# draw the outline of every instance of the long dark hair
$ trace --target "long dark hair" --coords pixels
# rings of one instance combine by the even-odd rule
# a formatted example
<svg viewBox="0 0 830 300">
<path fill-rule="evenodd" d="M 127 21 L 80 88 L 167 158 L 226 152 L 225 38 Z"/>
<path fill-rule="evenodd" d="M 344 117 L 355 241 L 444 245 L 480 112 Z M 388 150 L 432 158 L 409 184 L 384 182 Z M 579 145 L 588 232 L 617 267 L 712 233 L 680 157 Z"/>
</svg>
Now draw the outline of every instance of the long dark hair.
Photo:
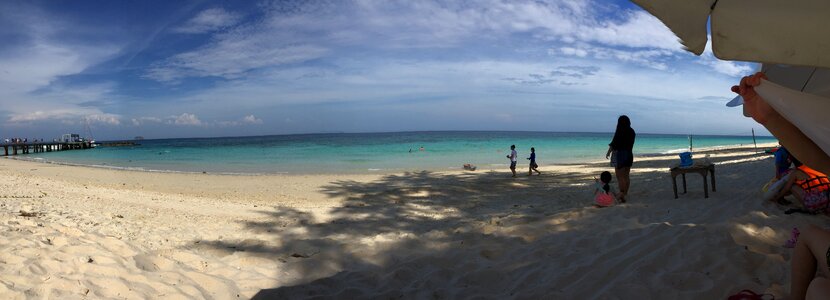
<svg viewBox="0 0 830 300">
<path fill-rule="evenodd" d="M 629 117 L 625 115 L 620 115 L 622 116 L 619 116 L 617 125 L 616 130 L 617 133 L 622 133 L 623 131 L 624 130 L 631 129 L 631 123 Z"/>
<path fill-rule="evenodd" d="M 600 180 L 603 184 L 602 188 L 606 193 L 610 193 L 610 188 L 609 184 L 612 180 L 612 176 L 610 172 L 606 171 L 603 171 L 600 176 Z"/>
</svg>

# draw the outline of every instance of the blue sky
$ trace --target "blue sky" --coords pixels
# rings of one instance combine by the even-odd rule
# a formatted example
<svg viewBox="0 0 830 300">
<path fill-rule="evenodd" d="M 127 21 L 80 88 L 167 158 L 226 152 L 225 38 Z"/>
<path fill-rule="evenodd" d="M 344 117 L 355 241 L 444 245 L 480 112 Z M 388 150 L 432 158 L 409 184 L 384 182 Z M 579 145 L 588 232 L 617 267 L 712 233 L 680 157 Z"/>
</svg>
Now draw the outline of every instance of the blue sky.
<svg viewBox="0 0 830 300">
<path fill-rule="evenodd" d="M 389 1 L 0 1 L 0 113 L 0 136 L 51 138 L 65 132 L 81 132 L 88 122 L 97 139 L 122 139 L 140 135 L 151 138 L 256 135 L 325 132 L 357 132 L 443 130 L 513 130 L 610 132 L 619 114 L 628 114 L 639 133 L 746 134 L 763 128 L 723 104 L 733 97 L 728 88 L 755 65 L 716 60 L 708 49 L 700 58 L 682 50 L 675 36 L 656 19 L 627 1 Z"/>
</svg>

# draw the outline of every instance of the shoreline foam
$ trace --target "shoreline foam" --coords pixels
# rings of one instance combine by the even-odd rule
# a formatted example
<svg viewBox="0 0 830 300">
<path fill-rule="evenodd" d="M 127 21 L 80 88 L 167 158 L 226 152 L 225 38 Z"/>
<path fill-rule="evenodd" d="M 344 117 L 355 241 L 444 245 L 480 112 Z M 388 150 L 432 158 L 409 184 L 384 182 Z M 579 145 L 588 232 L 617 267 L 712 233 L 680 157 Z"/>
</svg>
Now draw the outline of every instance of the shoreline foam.
<svg viewBox="0 0 830 300">
<path fill-rule="evenodd" d="M 300 172 L 226 172 L 186 171 L 158 169 L 154 169 L 143 167 L 124 167 L 108 165 L 75 163 L 62 161 L 49 160 L 42 157 L 8 156 L 3 158 L 26 161 L 78 167 L 85 167 L 116 170 L 158 173 L 189 174 L 210 174 L 240 176 L 258 176 L 281 175 L 291 175 L 295 176 L 335 174 L 342 175 L 355 175 L 378 174 L 385 175 L 405 172 L 428 171 L 432 172 L 437 171 L 462 171 L 463 168 L 458 166 L 448 166 L 420 169 L 416 168 L 410 169 L 368 168 L 365 172 L 349 171 L 309 172 L 306 173 Z M 755 146 L 745 145 L 723 145 L 725 146 L 702 147 L 695 150 L 694 153 L 704 154 L 722 151 L 750 150 Z M 568 166 L 603 163 L 608 160 L 592 160 L 565 162 L 554 164 L 540 164 L 540 166 Z M 667 152 L 635 154 L 635 161 L 638 159 L 647 159 L 653 157 L 661 157 L 678 154 L 670 151 Z M 485 168 L 489 168 L 491 171 L 504 166 L 508 164 L 484 164 Z M 760 149 L 773 147 L 779 145 L 776 143 L 764 143 L 757 146 Z"/>
</svg>

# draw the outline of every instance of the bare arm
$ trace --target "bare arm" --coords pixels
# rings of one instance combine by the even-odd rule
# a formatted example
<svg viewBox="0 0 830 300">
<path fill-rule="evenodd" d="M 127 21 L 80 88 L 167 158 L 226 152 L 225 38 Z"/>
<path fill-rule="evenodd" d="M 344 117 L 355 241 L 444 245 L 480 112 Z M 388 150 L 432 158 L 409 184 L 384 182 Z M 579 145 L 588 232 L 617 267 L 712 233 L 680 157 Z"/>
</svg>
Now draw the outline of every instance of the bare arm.
<svg viewBox="0 0 830 300">
<path fill-rule="evenodd" d="M 606 154 L 606 158 L 607 160 L 610 156 L 612 151 L 612 147 L 610 145 Z"/>
<path fill-rule="evenodd" d="M 761 79 L 766 77 L 763 73 L 759 72 L 751 76 L 742 78 L 740 85 L 732 87 L 732 91 L 741 95 L 744 99 L 744 104 L 748 113 L 759 123 L 772 133 L 793 156 L 806 165 L 821 172 L 826 174 L 830 173 L 830 156 L 826 153 L 799 129 L 776 111 L 762 98 L 754 91 L 754 87 L 761 83 Z"/>
<path fill-rule="evenodd" d="M 786 147 L 788 151 L 794 155 L 794 157 L 806 165 L 819 171 L 826 174 L 830 174 L 830 156 L 826 153 L 796 127 L 791 123 L 779 115 L 777 117 L 769 120 L 764 125 L 772 134 L 778 138 L 782 145 Z"/>
</svg>

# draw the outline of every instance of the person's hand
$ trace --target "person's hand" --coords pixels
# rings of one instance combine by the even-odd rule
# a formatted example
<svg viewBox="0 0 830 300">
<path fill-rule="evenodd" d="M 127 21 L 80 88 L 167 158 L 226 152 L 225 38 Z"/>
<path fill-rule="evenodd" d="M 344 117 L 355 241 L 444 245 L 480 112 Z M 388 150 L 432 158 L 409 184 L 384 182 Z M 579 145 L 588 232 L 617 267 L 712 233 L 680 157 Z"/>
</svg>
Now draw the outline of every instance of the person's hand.
<svg viewBox="0 0 830 300">
<path fill-rule="evenodd" d="M 606 159 L 609 159 L 610 157 L 610 152 L 606 153 Z"/>
<path fill-rule="evenodd" d="M 761 82 L 761 79 L 767 79 L 764 73 L 758 72 L 751 76 L 746 76 L 741 79 L 740 84 L 731 88 L 732 91 L 742 96 L 744 100 L 744 105 L 747 111 L 755 121 L 763 125 L 772 118 L 778 116 L 778 113 L 761 97 L 755 92 L 754 87 L 758 86 Z"/>
</svg>

